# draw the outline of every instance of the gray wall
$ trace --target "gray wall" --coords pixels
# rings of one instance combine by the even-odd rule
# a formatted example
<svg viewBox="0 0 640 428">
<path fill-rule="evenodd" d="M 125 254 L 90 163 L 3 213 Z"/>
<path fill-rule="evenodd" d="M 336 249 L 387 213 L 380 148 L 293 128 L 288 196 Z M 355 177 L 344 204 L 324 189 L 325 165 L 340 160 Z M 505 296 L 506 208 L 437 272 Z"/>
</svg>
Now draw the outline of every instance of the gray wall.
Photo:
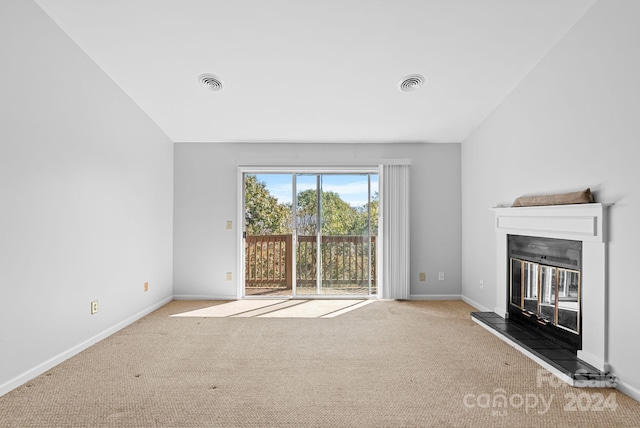
<svg viewBox="0 0 640 428">
<path fill-rule="evenodd" d="M 0 287 L 0 395 L 26 381 L 172 297 L 172 195 L 173 145 L 159 129 L 32 1 L 4 0 L 0 4 L 0 128 Z M 90 315 L 90 303 L 99 300 L 99 314 Z M 143 283 L 150 282 L 150 291 L 144 294 Z"/>
<path fill-rule="evenodd" d="M 461 288 L 460 173 L 460 144 L 258 144 L 175 144 L 174 293 L 179 298 L 236 298 L 237 282 L 226 282 L 225 273 L 230 271 L 237 279 L 237 230 L 226 230 L 226 220 L 232 220 L 235 226 L 237 215 L 237 160 L 274 159 L 290 162 L 298 160 L 302 163 L 315 162 L 323 164 L 339 161 L 391 158 L 408 158 L 412 159 L 411 174 L 411 293 L 414 298 L 460 297 Z M 418 272 L 426 272 L 426 282 L 418 281 Z M 438 281 L 438 271 L 445 271 L 445 281 Z"/>
<path fill-rule="evenodd" d="M 517 196 L 575 191 L 590 187 L 595 193 L 597 201 L 616 203 L 610 210 L 609 272 L 609 358 L 613 372 L 621 378 L 623 387 L 638 399 L 640 395 L 640 366 L 636 363 L 640 350 L 640 339 L 637 332 L 640 289 L 638 285 L 638 241 L 640 237 L 640 170 L 638 166 L 638 119 L 640 115 L 640 57 L 637 50 L 640 37 L 640 2 L 633 0 L 598 1 L 532 72 L 462 146 L 462 165 L 463 295 L 480 306 L 494 309 L 496 276 L 494 218 L 490 208 L 499 204 L 510 204 Z M 481 279 L 486 283 L 482 291 L 478 285 Z"/>
</svg>

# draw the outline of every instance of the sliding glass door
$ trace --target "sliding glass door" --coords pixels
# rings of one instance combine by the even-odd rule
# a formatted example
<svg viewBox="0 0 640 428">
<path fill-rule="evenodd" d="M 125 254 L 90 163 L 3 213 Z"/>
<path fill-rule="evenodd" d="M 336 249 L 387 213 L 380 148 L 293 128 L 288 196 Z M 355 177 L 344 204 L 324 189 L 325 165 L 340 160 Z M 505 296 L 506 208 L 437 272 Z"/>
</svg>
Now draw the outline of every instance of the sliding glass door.
<svg viewBox="0 0 640 428">
<path fill-rule="evenodd" d="M 289 174 L 244 174 L 245 247 L 245 285 L 244 296 L 284 296 L 301 297 L 324 296 L 377 296 L 376 260 L 377 254 L 376 240 L 378 229 L 378 174 L 371 172 L 293 172 Z M 256 187 L 260 192 L 251 191 Z"/>
</svg>

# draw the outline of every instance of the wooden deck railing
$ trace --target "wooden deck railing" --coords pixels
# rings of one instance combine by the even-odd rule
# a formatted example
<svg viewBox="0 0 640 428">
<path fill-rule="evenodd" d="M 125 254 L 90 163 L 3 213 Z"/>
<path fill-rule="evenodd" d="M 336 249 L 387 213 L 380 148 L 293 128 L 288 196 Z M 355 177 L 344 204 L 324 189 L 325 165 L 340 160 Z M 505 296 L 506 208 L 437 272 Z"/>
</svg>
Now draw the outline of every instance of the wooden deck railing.
<svg viewBox="0 0 640 428">
<path fill-rule="evenodd" d="M 322 286 L 357 286 L 366 287 L 369 283 L 369 259 L 371 259 L 371 284 L 376 285 L 376 238 L 371 236 L 371 242 L 364 236 L 323 236 L 321 240 Z M 293 283 L 292 260 L 293 243 L 291 235 L 261 235 L 257 236 L 247 236 L 245 242 L 245 286 L 283 287 L 290 289 Z M 316 285 L 317 269 L 317 238 L 313 236 L 298 236 L 298 244 L 296 250 L 297 271 L 296 276 L 296 285 Z"/>
<path fill-rule="evenodd" d="M 292 262 L 291 257 L 292 239 L 292 235 L 259 235 L 255 236 L 247 235 L 245 241 L 245 285 L 250 286 L 283 286 L 286 288 L 292 288 Z"/>
</svg>

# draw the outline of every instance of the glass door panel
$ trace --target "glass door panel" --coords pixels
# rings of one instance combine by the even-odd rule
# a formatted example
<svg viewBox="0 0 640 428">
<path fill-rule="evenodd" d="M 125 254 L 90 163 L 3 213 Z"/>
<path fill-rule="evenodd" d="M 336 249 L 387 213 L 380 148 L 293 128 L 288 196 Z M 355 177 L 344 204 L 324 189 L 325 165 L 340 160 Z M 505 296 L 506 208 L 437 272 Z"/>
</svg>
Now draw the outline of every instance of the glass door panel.
<svg viewBox="0 0 640 428">
<path fill-rule="evenodd" d="M 578 333 L 579 333 L 579 316 L 580 282 L 580 272 L 562 269 L 558 269 L 559 273 L 558 284 L 558 316 L 557 325 Z"/>
<path fill-rule="evenodd" d="M 318 174 L 296 174 L 296 281 L 296 295 L 315 295 L 320 294 L 318 284 L 318 235 L 319 211 Z"/>
<path fill-rule="evenodd" d="M 524 309 L 533 313 L 538 313 L 538 264 L 528 262 L 524 262 L 523 289 L 524 287 Z"/>
<path fill-rule="evenodd" d="M 522 292 L 522 268 L 523 262 L 518 259 L 511 258 L 511 299 L 510 303 L 522 309 L 523 309 Z"/>
<path fill-rule="evenodd" d="M 244 296 L 291 296 L 293 291 L 292 259 L 292 217 L 291 202 L 293 191 L 293 174 L 244 174 L 244 211 L 245 279 Z"/>
<path fill-rule="evenodd" d="M 545 320 L 556 323 L 556 313 L 555 309 L 556 303 L 556 268 L 548 266 L 540 266 L 540 306 L 538 315 Z"/>
<path fill-rule="evenodd" d="M 377 180 L 370 185 L 369 174 L 322 174 L 320 178 L 321 198 L 320 202 L 321 226 L 320 230 L 321 266 L 320 293 L 338 295 L 372 295 L 372 257 L 375 253 L 372 240 L 372 226 L 376 226 L 371 220 L 372 199 L 370 195 L 373 187 L 377 190 Z"/>
<path fill-rule="evenodd" d="M 330 174 L 296 174 L 295 180 L 296 190 L 296 243 L 297 274 L 295 292 L 297 296 L 324 295 L 342 296 L 363 295 L 375 295 L 377 291 L 375 264 L 378 209 L 378 174 L 360 173 Z"/>
</svg>

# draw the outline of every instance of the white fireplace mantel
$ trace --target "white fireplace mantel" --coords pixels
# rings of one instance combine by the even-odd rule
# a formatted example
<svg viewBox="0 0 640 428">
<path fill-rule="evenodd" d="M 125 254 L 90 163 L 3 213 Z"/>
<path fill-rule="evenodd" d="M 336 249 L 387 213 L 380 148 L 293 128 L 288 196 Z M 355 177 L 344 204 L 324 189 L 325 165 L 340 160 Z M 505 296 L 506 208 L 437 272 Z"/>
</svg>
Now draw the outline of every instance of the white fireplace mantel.
<svg viewBox="0 0 640 428">
<path fill-rule="evenodd" d="M 495 227 L 497 235 L 497 273 L 495 313 L 503 317 L 507 317 L 508 293 L 508 262 L 507 235 L 520 235 L 574 240 L 582 242 L 581 304 L 582 324 L 582 350 L 578 350 L 578 358 L 604 372 L 608 372 L 606 311 L 607 285 L 606 249 L 607 241 L 607 208 L 612 204 L 590 203 L 584 204 L 525 207 L 493 208 L 495 215 Z"/>
</svg>

